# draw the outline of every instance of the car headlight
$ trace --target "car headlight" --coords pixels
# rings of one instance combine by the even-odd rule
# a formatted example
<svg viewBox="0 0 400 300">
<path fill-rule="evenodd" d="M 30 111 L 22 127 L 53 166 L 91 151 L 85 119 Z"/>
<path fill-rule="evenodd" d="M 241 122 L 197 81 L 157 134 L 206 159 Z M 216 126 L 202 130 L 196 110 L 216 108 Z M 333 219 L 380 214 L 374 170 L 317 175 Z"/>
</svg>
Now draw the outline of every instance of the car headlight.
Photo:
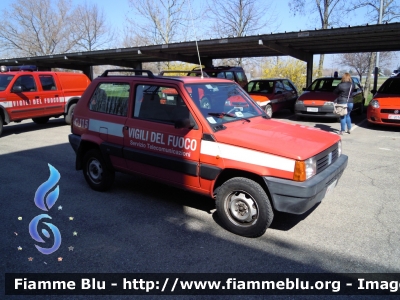
<svg viewBox="0 0 400 300">
<path fill-rule="evenodd" d="M 303 101 L 301 100 L 296 100 L 296 104 L 303 105 Z"/>
<path fill-rule="evenodd" d="M 334 104 L 334 102 L 328 101 L 324 103 L 324 106 L 333 106 Z"/>
<path fill-rule="evenodd" d="M 375 108 L 379 108 L 380 106 L 378 100 L 373 99 L 370 103 L 369 105 L 370 105 Z"/>
<path fill-rule="evenodd" d="M 338 143 L 338 157 L 340 157 L 342 153 L 342 143 L 340 140 Z"/>
<path fill-rule="evenodd" d="M 303 161 L 297 161 L 296 160 L 294 173 L 293 180 L 298 181 L 304 181 L 310 178 L 316 174 L 317 167 L 316 166 L 316 161 L 315 157 L 313 157 Z"/>
</svg>

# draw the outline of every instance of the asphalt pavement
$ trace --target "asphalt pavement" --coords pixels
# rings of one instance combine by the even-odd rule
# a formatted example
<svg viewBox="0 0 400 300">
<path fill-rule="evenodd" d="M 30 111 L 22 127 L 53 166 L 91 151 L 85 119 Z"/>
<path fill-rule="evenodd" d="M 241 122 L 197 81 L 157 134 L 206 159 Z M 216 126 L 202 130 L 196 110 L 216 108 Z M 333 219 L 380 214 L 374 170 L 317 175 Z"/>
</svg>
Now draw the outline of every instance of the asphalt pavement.
<svg viewBox="0 0 400 300">
<path fill-rule="evenodd" d="M 399 236 L 400 190 L 400 128 L 369 127 L 364 116 L 353 116 L 354 125 L 351 133 L 342 136 L 344 154 L 349 156 L 348 166 L 337 186 L 321 203 L 302 216 L 277 213 L 271 226 L 262 237 L 252 239 L 234 235 L 220 226 L 212 199 L 132 175 L 118 174 L 111 190 L 104 193 L 92 191 L 85 181 L 82 172 L 74 170 L 75 154 L 68 142 L 69 127 L 60 119 L 55 119 L 44 125 L 26 121 L 5 126 L 0 141 L 0 183 L 2 230 L 1 288 L 4 288 L 4 273 L 375 273 L 400 273 L 400 240 Z M 35 243 L 29 232 L 29 224 L 34 217 L 43 213 L 48 214 L 61 233 L 62 241 L 60 248 L 50 256 L 42 254 L 34 247 Z M 35 192 L 49 177 L 49 163 L 60 172 L 58 200 L 48 212 L 43 212 L 34 203 Z M 298 120 L 287 111 L 273 116 L 283 121 L 299 123 L 335 133 L 339 130 L 339 122 L 320 119 Z M 105 296 L 105 299 L 130 299 L 123 296 Z"/>
</svg>

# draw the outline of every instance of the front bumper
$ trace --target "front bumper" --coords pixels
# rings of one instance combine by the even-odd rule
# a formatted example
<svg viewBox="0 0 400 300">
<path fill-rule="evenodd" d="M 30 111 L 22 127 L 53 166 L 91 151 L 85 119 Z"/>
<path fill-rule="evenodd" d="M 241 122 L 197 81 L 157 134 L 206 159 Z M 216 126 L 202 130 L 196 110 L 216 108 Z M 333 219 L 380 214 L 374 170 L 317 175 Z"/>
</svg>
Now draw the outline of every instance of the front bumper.
<svg viewBox="0 0 400 300">
<path fill-rule="evenodd" d="M 334 113 L 334 107 L 333 105 L 319 106 L 307 106 L 303 104 L 300 104 L 296 103 L 295 106 L 295 114 L 299 116 L 311 116 L 322 117 L 326 117 L 339 118 L 337 117 L 339 116 Z M 316 111 L 309 111 L 311 110 L 318 110 Z"/>
<path fill-rule="evenodd" d="M 267 176 L 263 178 L 269 190 L 274 208 L 278 211 L 295 214 L 302 214 L 310 209 L 317 203 L 321 202 L 327 192 L 328 188 L 331 189 L 336 185 L 348 163 L 348 156 L 342 154 L 335 162 L 318 174 L 317 174 L 310 179 L 303 182 L 298 182 L 291 180 L 276 178 Z"/>
</svg>

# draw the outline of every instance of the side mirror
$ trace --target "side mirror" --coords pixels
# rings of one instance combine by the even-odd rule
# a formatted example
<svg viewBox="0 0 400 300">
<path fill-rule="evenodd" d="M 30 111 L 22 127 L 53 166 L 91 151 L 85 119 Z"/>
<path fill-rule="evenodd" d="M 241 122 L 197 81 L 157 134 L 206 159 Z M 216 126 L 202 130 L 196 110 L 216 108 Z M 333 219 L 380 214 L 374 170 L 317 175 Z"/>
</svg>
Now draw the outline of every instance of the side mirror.
<svg viewBox="0 0 400 300">
<path fill-rule="evenodd" d="M 16 93 L 21 93 L 22 91 L 22 86 L 13 86 L 11 92 Z"/>
<path fill-rule="evenodd" d="M 378 91 L 374 89 L 370 91 L 373 95 L 374 94 Z"/>
<path fill-rule="evenodd" d="M 177 129 L 185 128 L 187 129 L 191 129 L 196 125 L 190 121 L 189 118 L 184 118 L 186 119 L 180 119 L 175 121 L 174 127 Z"/>
</svg>

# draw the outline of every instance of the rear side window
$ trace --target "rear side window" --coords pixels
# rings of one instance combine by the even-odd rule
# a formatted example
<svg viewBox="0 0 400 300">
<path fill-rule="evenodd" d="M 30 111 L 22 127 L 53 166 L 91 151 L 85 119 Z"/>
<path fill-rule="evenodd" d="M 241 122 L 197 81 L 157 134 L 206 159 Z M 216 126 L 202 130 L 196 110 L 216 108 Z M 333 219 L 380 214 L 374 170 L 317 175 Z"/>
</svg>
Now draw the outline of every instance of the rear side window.
<svg viewBox="0 0 400 300">
<path fill-rule="evenodd" d="M 52 90 L 57 90 L 56 85 L 54 79 L 52 75 L 39 75 L 40 82 L 43 90 L 45 91 Z"/>
<path fill-rule="evenodd" d="M 130 87 L 128 83 L 101 83 L 96 89 L 91 98 L 89 106 L 89 110 L 93 111 L 115 115 L 123 116 L 127 116 L 127 112 L 129 95 Z"/>
<path fill-rule="evenodd" d="M 134 113 L 134 117 L 142 119 L 166 123 L 174 123 L 178 120 L 186 119 L 190 118 L 189 110 L 176 89 L 171 87 L 151 85 L 141 85 L 136 87 L 136 92 Z"/>
</svg>

